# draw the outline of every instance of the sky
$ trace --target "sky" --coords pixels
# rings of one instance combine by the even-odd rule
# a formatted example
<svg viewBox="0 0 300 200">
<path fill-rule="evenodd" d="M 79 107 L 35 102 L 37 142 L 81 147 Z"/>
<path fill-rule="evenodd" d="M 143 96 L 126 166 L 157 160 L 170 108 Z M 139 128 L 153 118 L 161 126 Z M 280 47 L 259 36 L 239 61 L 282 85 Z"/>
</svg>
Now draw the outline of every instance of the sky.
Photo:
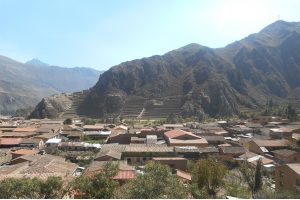
<svg viewBox="0 0 300 200">
<path fill-rule="evenodd" d="M 154 55 L 160 55 L 191 43 L 195 43 L 214 48 L 223 47 L 252 33 L 256 33 L 269 24 L 279 19 L 287 21 L 300 21 L 300 0 L 295 0 L 0 0 L 0 54 L 24 63 L 33 58 L 37 58 L 46 63 L 53 65 L 68 67 L 82 66 L 95 68 L 101 70 L 106 70 L 113 66 L 123 62 Z"/>
</svg>

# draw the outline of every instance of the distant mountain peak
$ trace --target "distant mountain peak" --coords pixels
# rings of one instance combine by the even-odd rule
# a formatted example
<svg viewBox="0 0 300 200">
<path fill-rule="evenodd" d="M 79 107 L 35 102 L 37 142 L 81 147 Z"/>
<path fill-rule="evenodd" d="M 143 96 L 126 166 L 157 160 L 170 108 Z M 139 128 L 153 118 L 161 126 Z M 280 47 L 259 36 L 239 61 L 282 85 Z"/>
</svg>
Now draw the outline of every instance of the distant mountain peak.
<svg viewBox="0 0 300 200">
<path fill-rule="evenodd" d="M 43 62 L 37 58 L 34 58 L 30 60 L 25 63 L 26 65 L 37 66 L 43 67 L 44 66 L 49 66 L 49 64 Z"/>
</svg>

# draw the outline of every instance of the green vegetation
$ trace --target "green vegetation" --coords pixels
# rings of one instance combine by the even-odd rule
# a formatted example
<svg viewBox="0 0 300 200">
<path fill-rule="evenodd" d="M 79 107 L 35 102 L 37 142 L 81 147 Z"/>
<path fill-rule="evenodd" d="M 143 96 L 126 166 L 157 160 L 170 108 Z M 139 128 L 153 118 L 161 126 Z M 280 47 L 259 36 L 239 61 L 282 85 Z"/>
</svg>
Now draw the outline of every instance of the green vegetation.
<svg viewBox="0 0 300 200">
<path fill-rule="evenodd" d="M 94 144 L 104 144 L 105 142 L 105 140 L 103 139 L 94 139 L 86 135 L 84 135 L 83 138 L 83 142 Z"/>
<path fill-rule="evenodd" d="M 243 175 L 246 182 L 252 194 L 252 197 L 254 197 L 255 193 L 256 193 L 261 190 L 262 186 L 262 167 L 261 160 L 258 160 L 257 164 L 255 169 L 251 168 L 253 167 L 249 165 L 251 164 L 245 163 L 241 166 L 240 170 Z"/>
<path fill-rule="evenodd" d="M 87 176 L 81 176 L 76 178 L 71 182 L 70 187 L 71 190 L 75 191 L 80 194 L 81 198 L 89 199 L 93 198 L 100 199 L 104 198 L 107 199 L 112 198 L 114 190 L 118 187 L 118 182 L 114 181 L 112 178 L 116 175 L 118 167 L 118 166 L 113 164 L 109 162 L 104 165 L 103 170 L 99 173 L 91 177 Z"/>
<path fill-rule="evenodd" d="M 298 116 L 296 111 L 292 106 L 290 103 L 284 104 L 279 104 L 275 102 L 271 99 L 269 100 L 268 100 L 266 104 L 265 109 L 262 113 L 264 115 L 268 115 L 281 116 L 286 118 L 292 121 L 294 121 L 298 119 Z"/>
<path fill-rule="evenodd" d="M 48 179 L 44 181 L 40 179 L 36 178 L 22 178 L 18 179 L 14 178 L 7 178 L 0 182 L 0 198 L 3 199 L 8 199 L 12 198 L 17 199 L 22 198 L 31 199 L 35 198 L 46 199 L 62 198 L 64 191 L 63 187 L 63 183 L 60 177 L 49 177 Z"/>
<path fill-rule="evenodd" d="M 136 179 L 130 181 L 115 191 L 114 198 L 125 198 L 144 199 L 173 198 L 187 198 L 187 189 L 177 178 L 177 177 L 171 174 L 171 169 L 167 166 L 152 162 L 150 162 L 145 166 L 145 170 L 143 175 L 138 175 Z"/>
<path fill-rule="evenodd" d="M 218 191 L 224 184 L 224 180 L 223 180 L 227 172 L 226 167 L 215 159 L 214 159 L 210 157 L 207 159 L 199 160 L 194 166 L 193 171 L 192 169 L 193 179 L 193 183 L 197 186 L 198 192 L 193 191 L 198 194 L 200 190 L 201 191 L 205 193 L 211 197 L 211 198 L 215 198 Z"/>
</svg>

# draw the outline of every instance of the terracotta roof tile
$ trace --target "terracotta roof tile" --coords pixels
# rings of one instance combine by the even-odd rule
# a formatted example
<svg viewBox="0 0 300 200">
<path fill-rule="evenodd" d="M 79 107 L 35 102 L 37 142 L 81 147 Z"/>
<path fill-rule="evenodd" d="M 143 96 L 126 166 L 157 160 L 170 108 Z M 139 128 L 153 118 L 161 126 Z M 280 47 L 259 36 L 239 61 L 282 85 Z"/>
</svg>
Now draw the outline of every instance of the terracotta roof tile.
<svg viewBox="0 0 300 200">
<path fill-rule="evenodd" d="M 136 175 L 134 171 L 132 170 L 121 170 L 119 171 L 118 171 L 117 175 L 112 179 L 116 180 L 127 180 L 136 178 Z"/>
<path fill-rule="evenodd" d="M 36 128 L 34 127 L 17 127 L 19 128 L 15 128 L 14 131 L 15 132 L 35 132 L 36 130 Z"/>
<path fill-rule="evenodd" d="M 34 150 L 28 149 L 20 149 L 15 151 L 14 150 L 13 154 L 28 155 L 33 155 L 38 153 L 39 152 Z"/>
<path fill-rule="evenodd" d="M 0 145 L 16 145 L 21 143 L 22 139 L 20 138 L 0 138 Z"/>
</svg>

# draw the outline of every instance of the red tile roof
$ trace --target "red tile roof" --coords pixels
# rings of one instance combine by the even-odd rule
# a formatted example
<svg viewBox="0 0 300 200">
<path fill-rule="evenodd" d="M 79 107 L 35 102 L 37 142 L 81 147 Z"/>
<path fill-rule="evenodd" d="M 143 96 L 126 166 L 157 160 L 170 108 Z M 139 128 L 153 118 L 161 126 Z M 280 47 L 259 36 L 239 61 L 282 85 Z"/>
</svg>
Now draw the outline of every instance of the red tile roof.
<svg viewBox="0 0 300 200">
<path fill-rule="evenodd" d="M 136 175 L 134 171 L 132 170 L 121 170 L 119 171 L 118 171 L 117 175 L 112 179 L 117 180 L 125 180 L 132 179 L 136 178 Z"/>
<path fill-rule="evenodd" d="M 34 127 L 17 127 L 19 128 L 15 128 L 14 131 L 15 132 L 35 132 L 36 130 L 36 128 Z"/>
<path fill-rule="evenodd" d="M 21 143 L 22 139 L 20 138 L 0 138 L 0 145 L 16 145 Z"/>
<path fill-rule="evenodd" d="M 37 151 L 29 149 L 20 149 L 13 152 L 13 154 L 30 155 L 33 155 L 39 153 Z"/>
<path fill-rule="evenodd" d="M 192 178 L 191 174 L 188 173 L 181 170 L 176 169 L 178 170 L 176 170 L 176 175 L 179 177 L 189 181 L 193 180 L 192 179 Z"/>
<path fill-rule="evenodd" d="M 201 139 L 202 138 L 190 132 L 184 131 L 180 129 L 173 129 L 175 130 L 168 131 L 164 133 L 165 136 L 169 138 L 175 138 L 179 136 L 185 135 L 189 135 L 194 137 L 197 138 Z"/>
</svg>

